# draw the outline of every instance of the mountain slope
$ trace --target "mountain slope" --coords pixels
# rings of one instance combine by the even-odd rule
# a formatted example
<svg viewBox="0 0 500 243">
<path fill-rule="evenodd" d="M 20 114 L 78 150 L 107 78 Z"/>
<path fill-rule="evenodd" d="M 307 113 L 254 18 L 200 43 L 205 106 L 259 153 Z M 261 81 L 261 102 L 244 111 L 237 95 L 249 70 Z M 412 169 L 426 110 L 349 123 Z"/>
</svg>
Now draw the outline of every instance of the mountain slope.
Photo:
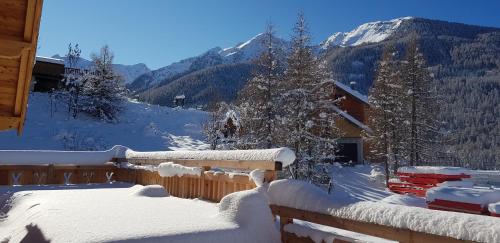
<svg viewBox="0 0 500 243">
<path fill-rule="evenodd" d="M 223 64 L 192 72 L 177 79 L 171 80 L 166 84 L 153 89 L 147 90 L 138 94 L 139 99 L 150 103 L 173 106 L 173 100 L 176 95 L 186 95 L 186 105 L 190 106 L 203 105 L 208 103 L 215 99 L 226 101 L 231 101 L 235 99 L 239 90 L 243 88 L 252 70 L 252 65 L 245 63 L 237 63 L 235 64 Z"/>
</svg>

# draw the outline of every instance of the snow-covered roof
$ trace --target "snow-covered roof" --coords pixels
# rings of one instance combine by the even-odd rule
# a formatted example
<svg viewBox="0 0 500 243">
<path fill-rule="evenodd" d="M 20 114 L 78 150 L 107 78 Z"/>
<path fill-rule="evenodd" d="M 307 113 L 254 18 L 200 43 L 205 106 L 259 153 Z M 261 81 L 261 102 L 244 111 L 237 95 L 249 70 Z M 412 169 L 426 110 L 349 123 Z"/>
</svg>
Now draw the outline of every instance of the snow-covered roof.
<svg viewBox="0 0 500 243">
<path fill-rule="evenodd" d="M 65 64 L 64 60 L 55 58 L 46 57 L 40 56 L 36 56 L 36 61 L 39 62 L 44 62 L 56 64 L 63 65 Z"/>
<path fill-rule="evenodd" d="M 185 95 L 178 95 L 174 97 L 176 98 L 174 99 L 185 99 Z"/>
<path fill-rule="evenodd" d="M 352 123 L 364 130 L 370 133 L 372 133 L 372 130 L 367 126 L 352 116 L 346 112 L 335 106 L 333 106 L 333 109 L 343 117 Z"/>
<path fill-rule="evenodd" d="M 348 93 L 359 100 L 367 104 L 369 104 L 368 97 L 365 95 L 364 95 L 357 91 L 352 89 L 348 86 L 338 81 L 335 81 L 335 85 L 339 88 Z"/>
</svg>

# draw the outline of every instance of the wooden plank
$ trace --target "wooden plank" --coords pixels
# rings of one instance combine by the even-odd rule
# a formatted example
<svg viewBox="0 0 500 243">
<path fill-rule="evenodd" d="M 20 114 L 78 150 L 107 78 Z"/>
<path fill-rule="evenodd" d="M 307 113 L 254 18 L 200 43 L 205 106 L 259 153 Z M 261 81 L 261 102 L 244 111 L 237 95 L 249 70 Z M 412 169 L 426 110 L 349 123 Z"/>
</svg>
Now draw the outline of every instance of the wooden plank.
<svg viewBox="0 0 500 243">
<path fill-rule="evenodd" d="M 347 230 L 364 234 L 370 235 L 401 242 L 423 242 L 436 243 L 441 242 L 445 243 L 450 242 L 469 242 L 449 237 L 413 231 L 408 229 L 400 228 L 396 228 L 388 226 L 340 218 L 339 217 L 301 210 L 282 206 L 270 205 L 273 214 L 278 215 L 281 217 L 297 219 L 328 226 Z"/>
<path fill-rule="evenodd" d="M 18 59 L 21 55 L 24 50 L 30 49 L 32 48 L 32 44 L 28 42 L 20 41 L 8 40 L 2 39 L 0 42 L 0 58 L 11 59 Z"/>
<path fill-rule="evenodd" d="M 19 126 L 20 121 L 20 117 L 14 117 L 0 116 L 0 130 L 4 130 L 15 129 Z"/>
<path fill-rule="evenodd" d="M 19 70 L 18 81 L 17 89 L 14 107 L 14 115 L 18 117 L 21 113 L 22 108 L 23 104 L 24 86 L 30 83 L 28 82 L 30 81 L 26 81 L 27 71 L 26 69 L 30 66 L 28 63 L 29 58 L 29 54 L 28 50 L 23 50 L 23 51 L 21 55 L 21 61 Z"/>
<path fill-rule="evenodd" d="M 253 161 L 231 160 L 222 160 L 224 161 L 216 160 L 195 160 L 163 159 L 158 159 L 136 158 L 128 158 L 124 160 L 120 159 L 116 161 L 123 162 L 127 162 L 135 164 L 144 164 L 157 165 L 166 161 L 171 161 L 175 163 L 190 167 L 200 167 L 207 166 L 219 168 L 226 168 L 246 170 L 260 169 L 265 170 L 276 170 L 278 164 L 282 163 L 271 161 Z"/>
</svg>

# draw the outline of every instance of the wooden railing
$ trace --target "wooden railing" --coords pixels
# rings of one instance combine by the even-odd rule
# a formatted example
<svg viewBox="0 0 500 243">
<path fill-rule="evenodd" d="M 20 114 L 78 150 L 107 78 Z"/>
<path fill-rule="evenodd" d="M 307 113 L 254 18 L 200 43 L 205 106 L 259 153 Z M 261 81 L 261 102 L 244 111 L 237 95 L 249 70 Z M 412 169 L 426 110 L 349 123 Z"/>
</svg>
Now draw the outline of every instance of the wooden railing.
<svg viewBox="0 0 500 243">
<path fill-rule="evenodd" d="M 324 214 L 281 206 L 271 205 L 271 209 L 274 215 L 280 216 L 280 228 L 282 236 L 282 242 L 287 243 L 296 243 L 294 242 L 306 243 L 315 242 L 311 239 L 306 237 L 301 237 L 285 231 L 284 226 L 288 224 L 292 224 L 294 219 L 305 221 L 364 234 L 400 242 L 416 243 L 421 242 L 432 243 L 467 242 L 465 241 L 449 237 L 418 232 L 403 228 L 398 228 L 372 223 L 346 219 Z M 333 242 L 346 242 L 342 239 L 337 239 Z"/>
<path fill-rule="evenodd" d="M 161 177 L 158 172 L 132 168 L 121 168 L 112 163 L 91 166 L 81 165 L 0 165 L 0 185 L 36 185 L 59 184 L 77 184 L 104 183 L 114 181 L 145 185 L 155 184 L 164 186 L 170 195 L 183 198 L 200 198 L 218 203 L 224 196 L 234 192 L 255 188 L 256 184 L 248 175 L 209 170 L 213 168 L 225 168 L 241 170 L 248 170 L 259 169 L 264 170 L 264 181 L 269 182 L 276 179 L 276 170 L 281 169 L 281 163 L 270 161 L 209 161 L 187 160 L 175 160 L 174 162 L 187 166 L 195 166 L 203 168 L 200 176 L 189 175 L 168 177 Z M 126 160 L 120 159 L 121 162 L 135 163 L 137 165 L 157 165 L 165 160 L 134 159 Z"/>
</svg>

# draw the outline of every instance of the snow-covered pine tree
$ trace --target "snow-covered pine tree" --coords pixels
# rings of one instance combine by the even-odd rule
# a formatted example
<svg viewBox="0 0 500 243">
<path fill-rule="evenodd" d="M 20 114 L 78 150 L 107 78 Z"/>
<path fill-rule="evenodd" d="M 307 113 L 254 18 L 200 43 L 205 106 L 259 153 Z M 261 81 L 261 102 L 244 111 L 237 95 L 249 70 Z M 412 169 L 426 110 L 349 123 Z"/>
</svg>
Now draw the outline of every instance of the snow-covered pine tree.
<svg viewBox="0 0 500 243">
<path fill-rule="evenodd" d="M 268 24 L 264 36 L 262 44 L 265 49 L 254 63 L 256 67 L 252 77 L 238 95 L 238 108 L 240 112 L 242 125 L 245 131 L 239 142 L 241 147 L 248 148 L 271 148 L 277 144 L 276 127 L 276 114 L 279 96 L 278 88 L 280 77 L 281 62 L 279 58 L 281 53 L 275 46 L 275 31 L 272 24 Z"/>
<path fill-rule="evenodd" d="M 114 55 L 107 45 L 102 47 L 99 54 L 93 54 L 91 58 L 93 63 L 91 72 L 86 73 L 83 77 L 83 92 L 85 99 L 82 106 L 82 110 L 95 117 L 109 121 L 115 121 L 117 118 L 117 114 L 121 111 L 123 102 L 125 89 L 122 83 L 122 77 L 113 70 L 112 64 Z"/>
<path fill-rule="evenodd" d="M 282 144 L 290 147 L 295 150 L 297 157 L 294 174 L 296 178 L 310 180 L 314 180 L 313 175 L 318 175 L 319 171 L 315 170 L 315 165 L 323 159 L 325 154 L 334 154 L 336 133 L 334 131 L 333 112 L 328 112 L 328 109 L 335 109 L 331 104 L 333 101 L 333 93 L 327 93 L 327 87 L 333 85 L 333 82 L 323 63 L 318 60 L 313 53 L 310 47 L 310 38 L 307 25 L 303 14 L 299 13 L 298 20 L 293 30 L 292 45 L 290 53 L 287 59 L 287 66 L 284 76 L 284 80 L 281 82 L 283 91 L 282 98 L 280 104 L 280 113 L 281 121 L 280 132 L 283 139 Z"/>
<path fill-rule="evenodd" d="M 385 164 L 386 182 L 389 178 L 389 163 L 393 164 L 394 170 L 397 170 L 398 161 L 402 156 L 402 142 L 404 137 L 405 129 L 403 123 L 403 103 L 404 97 L 399 69 L 399 64 L 395 58 L 396 52 L 393 45 L 389 44 L 384 48 L 382 57 L 378 65 L 377 73 L 369 97 L 370 106 L 367 125 L 371 128 L 372 132 L 365 132 L 365 137 L 370 144 L 372 161 L 381 161 Z"/>
<path fill-rule="evenodd" d="M 66 65 L 67 68 L 64 74 L 63 81 L 65 85 L 66 89 L 64 93 L 67 99 L 66 98 L 68 109 L 68 116 L 73 116 L 75 119 L 79 110 L 79 97 L 83 83 L 82 82 L 82 73 L 78 71 L 78 63 L 80 60 L 81 50 L 77 44 L 73 47 L 71 43 L 68 46 L 68 52 L 66 55 L 67 60 Z"/>
<path fill-rule="evenodd" d="M 432 79 L 426 68 L 425 59 L 419 49 L 416 35 L 414 35 L 407 47 L 402 71 L 403 83 L 403 90 L 406 94 L 405 105 L 404 109 L 405 115 L 405 122 L 408 126 L 408 135 L 404 144 L 406 153 L 408 154 L 410 165 L 418 165 L 423 161 L 428 161 L 432 160 L 432 154 L 436 152 L 437 141 L 439 133 L 439 126 L 437 121 L 435 112 L 437 112 L 439 107 L 435 88 L 432 84 Z"/>
</svg>

